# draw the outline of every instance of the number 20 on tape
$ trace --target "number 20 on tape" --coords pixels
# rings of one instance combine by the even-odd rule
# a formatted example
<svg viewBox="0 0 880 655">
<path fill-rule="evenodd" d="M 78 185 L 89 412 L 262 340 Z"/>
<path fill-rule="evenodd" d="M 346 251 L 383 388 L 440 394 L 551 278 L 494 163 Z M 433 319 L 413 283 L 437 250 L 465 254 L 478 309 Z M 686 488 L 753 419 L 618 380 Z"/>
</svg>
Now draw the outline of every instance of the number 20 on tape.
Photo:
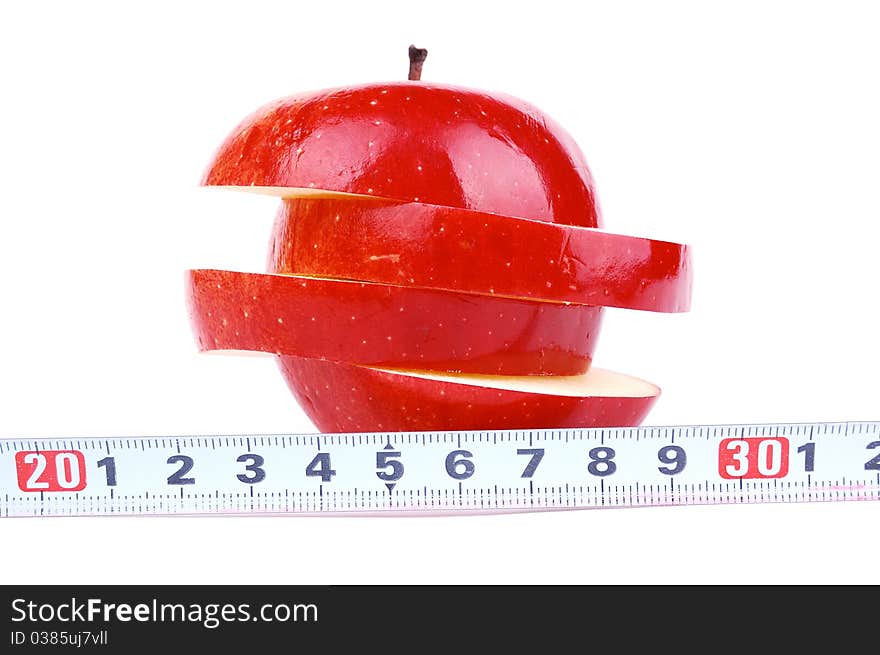
<svg viewBox="0 0 880 655">
<path fill-rule="evenodd" d="M 83 490 L 86 486 L 86 467 L 83 453 L 76 450 L 41 451 L 17 452 L 15 458 L 19 490 L 26 492 L 75 492 Z"/>
</svg>

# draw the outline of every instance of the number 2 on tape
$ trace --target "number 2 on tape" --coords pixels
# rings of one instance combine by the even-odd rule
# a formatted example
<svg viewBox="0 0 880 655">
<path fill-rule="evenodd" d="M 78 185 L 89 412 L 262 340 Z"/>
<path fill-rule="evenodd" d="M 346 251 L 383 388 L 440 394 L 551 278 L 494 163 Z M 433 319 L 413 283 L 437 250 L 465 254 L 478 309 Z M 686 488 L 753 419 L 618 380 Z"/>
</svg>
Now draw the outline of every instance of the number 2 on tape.
<svg viewBox="0 0 880 655">
<path fill-rule="evenodd" d="M 80 451 L 68 450 L 50 450 L 48 451 L 24 451 L 16 453 L 15 460 L 19 490 L 26 492 L 56 491 L 74 492 L 83 490 L 86 485 L 86 469 L 84 456 Z"/>
<path fill-rule="evenodd" d="M 788 474 L 789 462 L 789 441 L 786 437 L 730 438 L 722 440 L 719 445 L 719 461 L 718 470 L 721 477 L 727 479 L 782 478 Z"/>
</svg>

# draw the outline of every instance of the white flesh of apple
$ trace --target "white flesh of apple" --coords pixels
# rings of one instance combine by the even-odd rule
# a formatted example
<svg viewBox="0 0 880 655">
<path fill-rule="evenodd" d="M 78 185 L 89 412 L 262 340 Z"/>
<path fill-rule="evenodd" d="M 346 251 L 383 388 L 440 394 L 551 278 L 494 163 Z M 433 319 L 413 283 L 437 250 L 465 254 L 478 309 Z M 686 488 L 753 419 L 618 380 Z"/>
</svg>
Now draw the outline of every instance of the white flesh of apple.
<svg viewBox="0 0 880 655">
<path fill-rule="evenodd" d="M 644 380 L 608 370 L 594 367 L 584 374 L 571 376 L 518 376 L 463 374 L 366 367 L 384 372 L 437 381 L 528 393 L 575 397 L 652 397 L 659 394 L 659 388 Z"/>
<path fill-rule="evenodd" d="M 284 198 L 315 197 L 337 198 L 342 199 L 368 198 L 374 200 L 383 198 L 381 196 L 377 196 L 335 191 L 315 188 L 291 187 L 265 186 L 259 186 L 211 185 L 204 188 L 213 189 L 221 189 L 234 191 L 254 193 Z"/>
</svg>

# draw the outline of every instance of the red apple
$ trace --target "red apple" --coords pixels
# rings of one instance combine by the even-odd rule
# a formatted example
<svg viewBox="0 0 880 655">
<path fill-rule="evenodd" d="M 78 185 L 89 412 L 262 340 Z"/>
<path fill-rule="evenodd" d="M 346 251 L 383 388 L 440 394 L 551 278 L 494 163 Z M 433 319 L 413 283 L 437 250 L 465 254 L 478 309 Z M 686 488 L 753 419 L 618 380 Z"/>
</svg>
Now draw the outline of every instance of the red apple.
<svg viewBox="0 0 880 655">
<path fill-rule="evenodd" d="M 339 88 L 295 95 L 265 105 L 236 127 L 217 151 L 203 179 L 203 184 L 242 187 L 279 187 L 280 194 L 292 194 L 296 188 L 328 190 L 455 207 L 587 227 L 601 227 L 600 213 L 587 163 L 573 139 L 549 117 L 526 102 L 505 95 L 417 81 Z"/>
<path fill-rule="evenodd" d="M 300 405 L 318 429 L 325 432 L 464 430 L 626 426 L 640 424 L 661 391 L 649 382 L 594 367 L 580 376 L 537 377 L 457 375 L 390 371 L 294 357 L 279 357 L 279 366 Z"/>
<path fill-rule="evenodd" d="M 446 291 L 348 281 L 212 270 L 193 270 L 186 273 L 187 299 L 193 332 L 201 350 L 249 350 L 359 364 L 480 373 L 562 375 L 580 374 L 589 368 L 596 337 L 598 308 L 495 297 L 485 298 Z"/>
<path fill-rule="evenodd" d="M 590 172 L 578 145 L 557 123 L 528 103 L 502 94 L 410 81 L 316 91 L 282 99 L 262 107 L 236 127 L 214 155 L 202 184 L 272 193 L 285 198 L 319 196 L 321 201 L 296 201 L 295 206 L 309 208 L 302 226 L 283 217 L 277 224 L 269 270 L 286 276 L 241 277 L 246 274 L 194 273 L 194 326 L 203 346 L 266 349 L 277 353 L 282 373 L 305 411 L 321 430 L 409 430 L 628 425 L 640 422 L 660 391 L 649 383 L 593 369 L 573 379 L 559 374 L 589 363 L 604 304 L 677 312 L 688 307 L 690 271 L 687 250 L 675 244 L 632 240 L 612 234 L 536 228 L 536 222 L 597 229 L 603 226 Z M 218 290 L 198 283 L 199 275 L 232 275 L 238 282 Z M 428 372 L 427 368 L 456 371 L 491 370 L 508 374 L 496 378 Z M 293 273 L 357 280 L 308 279 L 305 293 Z M 309 320 L 320 308 L 323 325 L 316 329 Z M 403 298 L 414 310 L 389 311 Z M 410 361 L 410 348 L 425 353 L 425 360 Z M 410 371 L 387 370 L 398 359 Z M 452 233 L 438 239 L 436 232 L 448 225 Z M 461 357 L 469 346 L 477 358 Z M 386 370 L 358 365 L 382 363 Z"/>
<path fill-rule="evenodd" d="M 455 208 L 362 197 L 324 198 L 303 197 L 284 200 L 277 216 L 270 250 L 269 271 L 340 278 L 474 293 L 646 310 L 677 312 L 689 309 L 691 285 L 690 255 L 685 245 L 608 233 L 603 230 L 535 221 Z"/>
</svg>

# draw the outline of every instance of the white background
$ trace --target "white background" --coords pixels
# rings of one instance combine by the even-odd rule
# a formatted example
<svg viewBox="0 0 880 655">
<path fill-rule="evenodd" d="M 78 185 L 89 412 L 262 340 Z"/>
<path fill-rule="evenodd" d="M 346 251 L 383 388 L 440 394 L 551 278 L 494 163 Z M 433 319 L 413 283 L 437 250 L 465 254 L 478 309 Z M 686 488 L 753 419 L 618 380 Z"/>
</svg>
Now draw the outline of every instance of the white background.
<svg viewBox="0 0 880 655">
<path fill-rule="evenodd" d="M 429 48 L 423 79 L 506 92 L 532 101 L 568 128 L 588 156 L 609 230 L 692 243 L 696 262 L 693 312 L 681 316 L 608 310 L 595 363 L 653 380 L 665 390 L 647 424 L 879 419 L 878 272 L 880 149 L 879 22 L 869 2 L 431 2 L 299 3 L 287 2 L 194 3 L 3 3 L 0 22 L 0 436 L 83 436 L 312 431 L 270 359 L 198 355 L 183 303 L 183 270 L 200 266 L 262 271 L 276 199 L 199 189 L 198 180 L 216 146 L 242 117 L 271 99 L 306 89 L 404 78 L 409 43 Z M 880 582 L 876 561 L 880 503 L 654 508 L 508 516 L 440 518 L 11 519 L 0 526 L 0 582 L 241 583 L 620 582 Z"/>
</svg>

